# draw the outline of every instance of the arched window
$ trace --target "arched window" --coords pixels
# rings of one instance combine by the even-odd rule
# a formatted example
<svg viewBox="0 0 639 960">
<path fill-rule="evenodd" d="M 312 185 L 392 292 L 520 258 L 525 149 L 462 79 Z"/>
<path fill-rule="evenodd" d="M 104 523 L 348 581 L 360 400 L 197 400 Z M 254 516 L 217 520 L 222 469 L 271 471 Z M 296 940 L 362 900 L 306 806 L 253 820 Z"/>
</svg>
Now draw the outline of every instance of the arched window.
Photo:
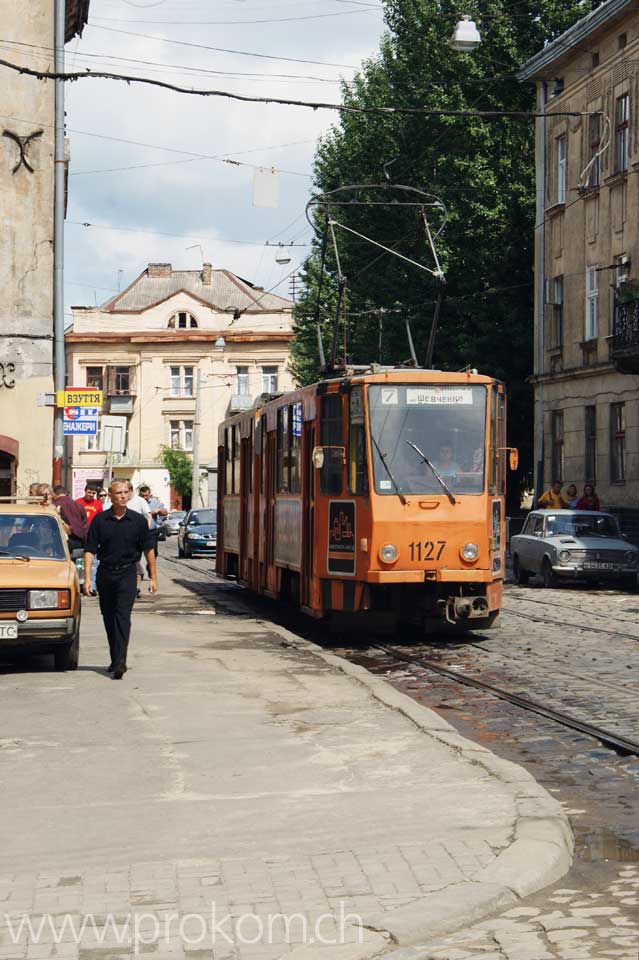
<svg viewBox="0 0 639 960">
<path fill-rule="evenodd" d="M 168 327 L 171 329 L 183 329 L 196 328 L 198 327 L 198 323 L 195 317 L 191 314 L 187 312 L 178 312 L 171 317 L 168 323 Z"/>
</svg>

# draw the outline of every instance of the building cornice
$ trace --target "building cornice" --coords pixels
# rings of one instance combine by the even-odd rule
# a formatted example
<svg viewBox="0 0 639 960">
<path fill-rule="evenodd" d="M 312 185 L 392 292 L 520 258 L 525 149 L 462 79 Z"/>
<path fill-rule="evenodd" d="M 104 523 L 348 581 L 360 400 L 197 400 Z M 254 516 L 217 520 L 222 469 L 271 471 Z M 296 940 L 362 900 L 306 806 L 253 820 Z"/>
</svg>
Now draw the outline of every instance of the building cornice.
<svg viewBox="0 0 639 960">
<path fill-rule="evenodd" d="M 69 344 L 78 343 L 88 344 L 165 343 L 214 343 L 221 337 L 228 343 L 289 342 L 295 337 L 293 331 L 235 331 L 224 329 L 217 331 L 187 331 L 179 333 L 172 331 L 92 332 L 94 331 L 66 333 L 65 342 Z"/>
<path fill-rule="evenodd" d="M 602 363 L 590 365 L 586 367 L 579 367 L 567 368 L 557 373 L 546 373 L 541 375 L 537 374 L 526 378 L 528 382 L 534 385 L 543 384 L 547 385 L 557 383 L 599 376 L 603 373 L 615 373 L 617 372 L 612 364 L 608 362 L 602 362 Z"/>
<path fill-rule="evenodd" d="M 518 80 L 523 81 L 541 78 L 552 67 L 558 62 L 569 56 L 575 51 L 583 53 L 579 46 L 601 28 L 609 26 L 614 19 L 629 11 L 636 9 L 636 0 L 608 0 L 587 16 L 580 20 L 525 63 L 516 75 Z"/>
<path fill-rule="evenodd" d="M 88 20 L 89 12 L 90 0 L 68 0 L 66 11 L 66 29 L 65 40 L 67 43 L 76 36 L 81 35 L 84 28 Z"/>
</svg>

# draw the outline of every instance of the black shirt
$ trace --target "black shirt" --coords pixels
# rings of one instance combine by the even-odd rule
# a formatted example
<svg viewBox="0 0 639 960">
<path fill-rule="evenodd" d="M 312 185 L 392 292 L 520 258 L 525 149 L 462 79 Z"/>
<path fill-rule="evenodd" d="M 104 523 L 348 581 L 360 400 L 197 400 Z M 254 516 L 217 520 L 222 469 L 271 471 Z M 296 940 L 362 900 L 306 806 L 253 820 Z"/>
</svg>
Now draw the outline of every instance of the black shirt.
<svg viewBox="0 0 639 960">
<path fill-rule="evenodd" d="M 89 528 L 86 550 L 95 555 L 107 566 L 121 566 L 133 564 L 139 561 L 142 552 L 154 548 L 154 542 L 145 517 L 128 509 L 122 518 L 118 519 L 113 513 L 112 508 L 96 515 Z"/>
</svg>

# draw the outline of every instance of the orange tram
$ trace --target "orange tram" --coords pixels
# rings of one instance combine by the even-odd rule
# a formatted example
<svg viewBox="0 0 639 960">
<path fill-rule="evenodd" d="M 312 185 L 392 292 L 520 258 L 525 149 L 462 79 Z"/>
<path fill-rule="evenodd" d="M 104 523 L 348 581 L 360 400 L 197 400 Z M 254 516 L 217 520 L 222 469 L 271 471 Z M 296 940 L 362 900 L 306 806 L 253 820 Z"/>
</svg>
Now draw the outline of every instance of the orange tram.
<svg viewBox="0 0 639 960">
<path fill-rule="evenodd" d="M 460 630 L 489 628 L 497 618 L 502 601 L 505 555 L 504 504 L 506 473 L 506 398 L 504 384 L 475 372 L 453 374 L 429 370 L 372 367 L 278 396 L 262 396 L 251 410 L 228 418 L 219 428 L 219 466 L 217 573 L 268 597 L 287 599 L 315 618 L 348 614 L 364 622 L 368 616 L 430 627 L 447 624 Z M 516 451 L 511 452 L 510 465 L 516 467 Z"/>
</svg>

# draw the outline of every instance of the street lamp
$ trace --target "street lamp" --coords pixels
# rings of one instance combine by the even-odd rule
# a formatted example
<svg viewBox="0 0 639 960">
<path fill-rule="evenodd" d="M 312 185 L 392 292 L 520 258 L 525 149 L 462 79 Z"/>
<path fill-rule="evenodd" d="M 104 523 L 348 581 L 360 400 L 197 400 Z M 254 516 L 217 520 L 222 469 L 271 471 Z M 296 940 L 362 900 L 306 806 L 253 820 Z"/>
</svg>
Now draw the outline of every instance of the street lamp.
<svg viewBox="0 0 639 960">
<path fill-rule="evenodd" d="M 467 14 L 457 23 L 450 41 L 450 46 L 455 50 L 461 52 L 470 52 L 476 49 L 481 43 L 481 36 L 475 23 Z"/>
</svg>

